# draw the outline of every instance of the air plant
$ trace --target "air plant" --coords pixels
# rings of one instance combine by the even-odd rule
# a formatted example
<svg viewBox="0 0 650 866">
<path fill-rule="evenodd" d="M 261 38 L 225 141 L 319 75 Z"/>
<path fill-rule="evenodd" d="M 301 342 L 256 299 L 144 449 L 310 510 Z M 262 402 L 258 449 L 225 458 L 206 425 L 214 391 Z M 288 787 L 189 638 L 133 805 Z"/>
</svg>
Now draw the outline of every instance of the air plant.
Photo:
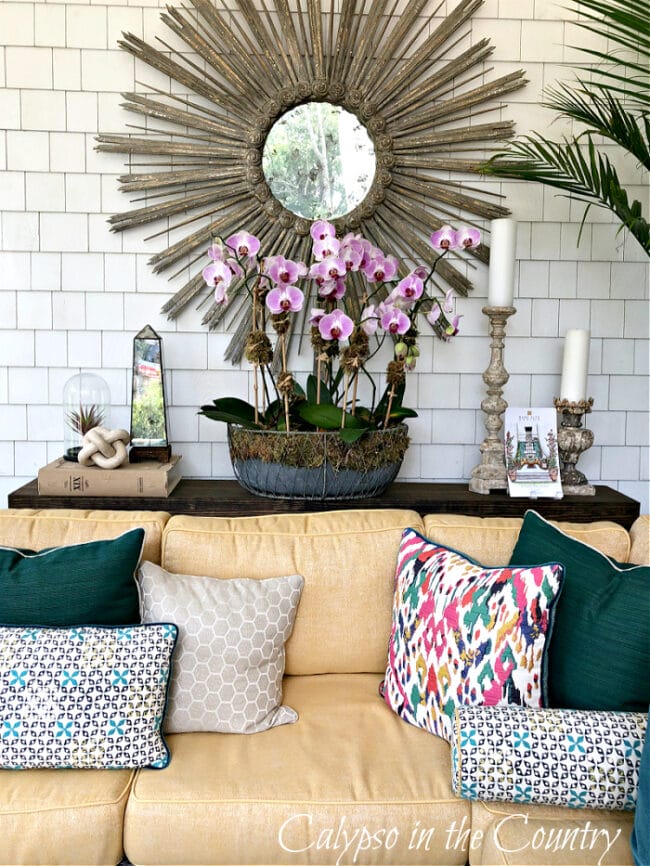
<svg viewBox="0 0 650 866">
<path fill-rule="evenodd" d="M 105 418 L 105 412 L 103 408 L 95 404 L 91 404 L 86 406 L 79 404 L 79 410 L 70 410 L 66 412 L 66 422 L 70 428 L 81 436 L 85 435 L 88 431 L 98 426 L 102 426 Z"/>
</svg>

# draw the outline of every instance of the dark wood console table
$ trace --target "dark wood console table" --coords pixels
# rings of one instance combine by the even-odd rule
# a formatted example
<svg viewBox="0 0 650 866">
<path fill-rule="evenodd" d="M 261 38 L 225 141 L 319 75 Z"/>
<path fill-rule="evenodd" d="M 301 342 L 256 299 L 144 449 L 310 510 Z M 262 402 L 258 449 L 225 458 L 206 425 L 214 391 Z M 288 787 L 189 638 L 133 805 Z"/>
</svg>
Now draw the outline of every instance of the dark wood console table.
<svg viewBox="0 0 650 866">
<path fill-rule="evenodd" d="M 134 510 L 157 510 L 175 514 L 190 514 L 208 516 L 246 516 L 277 513 L 318 511 L 360 508 L 401 508 L 414 510 L 421 514 L 432 513 L 451 513 L 485 517 L 492 516 L 514 517 L 523 515 L 527 509 L 533 508 L 549 519 L 582 522 L 597 520 L 610 520 L 629 528 L 640 513 L 639 502 L 607 486 L 597 486 L 595 497 L 565 496 L 562 500 L 511 498 L 504 492 L 496 492 L 486 495 L 471 493 L 465 483 L 432 483 L 396 482 L 381 496 L 370 499 L 339 502 L 315 500 L 307 501 L 267 499 L 249 494 L 235 480 L 202 480 L 182 479 L 169 497 L 103 497 L 38 495 L 36 479 L 9 494 L 8 505 L 12 508 L 66 508 Z"/>
</svg>

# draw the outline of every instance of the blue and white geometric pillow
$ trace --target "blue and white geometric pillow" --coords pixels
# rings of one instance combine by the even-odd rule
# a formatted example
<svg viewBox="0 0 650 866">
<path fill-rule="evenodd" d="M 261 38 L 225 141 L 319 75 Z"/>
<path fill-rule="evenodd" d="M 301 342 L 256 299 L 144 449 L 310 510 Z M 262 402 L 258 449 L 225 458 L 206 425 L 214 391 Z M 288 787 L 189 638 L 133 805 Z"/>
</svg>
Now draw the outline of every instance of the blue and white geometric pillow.
<svg viewBox="0 0 650 866">
<path fill-rule="evenodd" d="M 165 710 L 172 655 L 177 640 L 177 627 L 172 624 L 147 624 L 124 627 L 81 626 L 77 627 L 0 627 L 0 767 L 6 769 L 59 768 L 164 768 L 169 762 L 169 752 L 162 735 L 162 722 Z"/>
<path fill-rule="evenodd" d="M 617 810 L 631 810 L 635 808 L 640 759 L 648 720 L 647 713 L 530 708 L 511 706 L 463 706 L 456 709 L 452 745 L 452 786 L 455 793 L 463 798 Z"/>
</svg>

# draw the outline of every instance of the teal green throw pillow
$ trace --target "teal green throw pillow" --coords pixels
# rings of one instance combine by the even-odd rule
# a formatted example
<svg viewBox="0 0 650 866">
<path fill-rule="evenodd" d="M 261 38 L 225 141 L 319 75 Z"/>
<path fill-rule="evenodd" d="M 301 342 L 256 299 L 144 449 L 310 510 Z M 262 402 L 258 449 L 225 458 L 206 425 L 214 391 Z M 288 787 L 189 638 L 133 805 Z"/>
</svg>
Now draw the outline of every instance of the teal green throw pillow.
<svg viewBox="0 0 650 866">
<path fill-rule="evenodd" d="M 564 586 L 556 607 L 554 628 L 548 652 L 548 686 L 549 706 L 562 708 L 646 712 L 650 698 L 650 566 L 618 564 L 596 549 L 567 535 L 533 511 L 527 511 L 509 565 L 545 562 L 551 558 L 564 566 Z"/>
<path fill-rule="evenodd" d="M 138 593 L 134 575 L 140 558 L 144 541 L 144 529 L 136 528 L 110 540 L 99 540 L 36 552 L 0 547 L 0 622 L 4 625 L 41 625 L 45 626 L 88 625 L 120 625 L 140 623 Z"/>
</svg>

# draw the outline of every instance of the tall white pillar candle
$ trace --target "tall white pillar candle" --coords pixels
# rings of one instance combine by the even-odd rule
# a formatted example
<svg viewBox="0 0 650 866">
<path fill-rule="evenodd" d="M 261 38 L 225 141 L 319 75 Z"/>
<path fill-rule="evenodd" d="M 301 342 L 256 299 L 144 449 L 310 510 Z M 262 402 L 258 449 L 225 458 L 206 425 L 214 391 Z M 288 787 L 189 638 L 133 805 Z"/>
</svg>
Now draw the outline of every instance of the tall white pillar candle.
<svg viewBox="0 0 650 866">
<path fill-rule="evenodd" d="M 505 218 L 493 220 L 490 227 L 490 256 L 488 298 L 488 307 L 509 307 L 513 306 L 514 290 L 515 260 L 517 229 L 517 223 L 514 219 Z"/>
<path fill-rule="evenodd" d="M 590 331 L 583 329 L 569 329 L 566 334 L 565 339 L 560 392 L 560 398 L 573 402 L 583 401 L 587 399 L 587 380 L 590 337 Z"/>
</svg>

